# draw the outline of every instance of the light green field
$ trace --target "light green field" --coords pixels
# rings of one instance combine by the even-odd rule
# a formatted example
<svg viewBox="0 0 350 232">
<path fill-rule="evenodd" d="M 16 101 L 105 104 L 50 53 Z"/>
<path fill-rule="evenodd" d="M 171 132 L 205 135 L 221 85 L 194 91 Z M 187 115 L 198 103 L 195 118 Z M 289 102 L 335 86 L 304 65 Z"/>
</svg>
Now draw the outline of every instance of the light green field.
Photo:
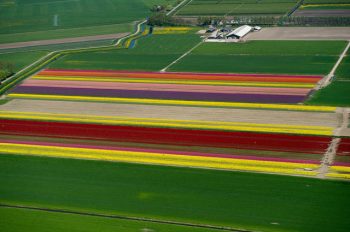
<svg viewBox="0 0 350 232">
<path fill-rule="evenodd" d="M 49 67 L 53 68 L 78 69 L 97 69 L 120 70 L 139 70 L 158 71 L 162 69 L 198 43 L 200 39 L 198 35 L 190 34 L 179 34 L 177 35 L 152 35 L 138 40 L 135 48 L 131 49 L 126 49 L 111 51 L 102 51 L 98 52 L 69 55 L 54 63 Z"/>
<path fill-rule="evenodd" d="M 54 212 L 48 212 L 35 210 L 8 208 L 0 207 L 0 227 L 2 231 L 11 232 L 33 231 L 38 232 L 60 232 L 64 231 L 75 232 L 94 232 L 98 231 L 109 232 L 140 232 L 144 231 L 159 232 L 186 232 L 190 231 L 197 232 L 216 232 L 220 230 L 196 228 L 185 226 L 180 226 L 165 224 L 135 221 L 110 218 L 82 215 L 70 214 Z"/>
<path fill-rule="evenodd" d="M 107 33 L 123 32 L 131 30 L 127 23 L 146 18 L 150 13 L 150 7 L 155 4 L 160 4 L 171 5 L 175 4 L 176 0 L 80 0 L 0 0 L 0 42 L 8 41 L 8 34 L 17 35 L 14 33 L 22 33 L 31 32 L 22 39 L 16 37 L 14 41 L 22 41 L 34 39 L 47 39 L 79 36 L 82 35 L 93 35 Z M 53 30 L 60 30 L 63 29 L 72 29 L 56 32 Z M 115 26 L 115 24 L 124 24 L 124 26 Z M 103 26 L 101 30 L 94 27 Z"/>
<path fill-rule="evenodd" d="M 253 41 L 245 43 L 204 43 L 187 56 L 169 69 L 173 71 L 247 73 L 316 74 L 324 75 L 329 72 L 337 60 L 340 54 L 346 45 L 346 42 L 338 41 Z M 53 68 L 84 69 L 137 70 L 157 71 L 161 70 L 197 44 L 200 40 L 199 35 L 187 34 L 181 35 L 155 35 L 139 40 L 136 47 L 134 49 L 98 52 L 72 55 L 67 56 L 50 66 Z"/>
<path fill-rule="evenodd" d="M 7 155 L 0 155 L 0 195 L 2 204 L 9 204 L 40 207 L 78 211 L 140 217 L 164 220 L 233 227 L 257 231 L 291 231 L 346 232 L 350 230 L 350 221 L 346 219 L 350 212 L 350 182 L 334 181 L 286 176 L 181 168 L 91 161 Z"/>
<path fill-rule="evenodd" d="M 78 37 L 85 36 L 89 36 L 107 34 L 112 34 L 116 33 L 129 32 L 133 30 L 133 23 L 126 23 L 124 24 L 115 24 L 111 25 L 97 26 L 78 28 L 62 29 L 43 31 L 26 32 L 10 34 L 0 34 L 0 43 L 9 43 L 29 41 L 34 41 L 46 39 L 58 39 Z"/>
<path fill-rule="evenodd" d="M 38 51 L 18 52 L 12 53 L 8 53 L 0 54 L 0 62 L 3 62 L 10 63 L 14 65 L 14 71 L 16 72 L 28 65 L 29 65 L 47 54 L 49 52 L 44 50 L 40 50 Z"/>
<path fill-rule="evenodd" d="M 213 72 L 242 73 L 270 73 L 293 74 L 318 74 L 323 75 L 329 72 L 337 60 L 340 54 L 346 46 L 346 42 L 338 41 L 252 41 L 245 43 L 204 43 L 170 69 L 173 71 Z"/>
<path fill-rule="evenodd" d="M 259 1 L 253 0 L 199 0 L 194 0 L 180 10 L 177 14 L 180 15 L 265 15 L 284 14 L 288 12 L 295 6 L 298 1 L 296 0 L 263 0 Z"/>
</svg>

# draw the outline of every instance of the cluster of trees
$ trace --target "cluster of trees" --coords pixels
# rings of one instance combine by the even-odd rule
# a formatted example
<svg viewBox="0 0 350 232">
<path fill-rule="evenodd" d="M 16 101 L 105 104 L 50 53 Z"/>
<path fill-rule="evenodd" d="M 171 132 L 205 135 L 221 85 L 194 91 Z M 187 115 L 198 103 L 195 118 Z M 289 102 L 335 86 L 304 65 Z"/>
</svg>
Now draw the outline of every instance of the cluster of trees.
<svg viewBox="0 0 350 232">
<path fill-rule="evenodd" d="M 165 14 L 167 13 L 159 12 L 161 13 L 156 13 L 151 16 L 148 20 L 148 25 L 153 26 L 176 26 L 187 25 L 189 24 L 186 20 L 168 15 Z"/>
<path fill-rule="evenodd" d="M 0 61 L 0 81 L 1 81 L 14 74 L 14 65 L 10 63 Z"/>
</svg>

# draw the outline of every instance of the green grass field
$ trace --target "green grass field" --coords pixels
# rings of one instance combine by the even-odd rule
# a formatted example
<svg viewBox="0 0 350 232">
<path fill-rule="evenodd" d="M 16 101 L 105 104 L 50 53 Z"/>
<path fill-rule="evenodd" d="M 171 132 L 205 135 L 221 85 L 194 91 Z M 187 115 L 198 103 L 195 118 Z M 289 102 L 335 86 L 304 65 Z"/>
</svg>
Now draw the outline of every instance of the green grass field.
<svg viewBox="0 0 350 232">
<path fill-rule="evenodd" d="M 348 51 L 347 55 L 343 60 L 339 67 L 338 68 L 336 72 L 336 76 L 338 80 L 350 80 L 350 51 Z"/>
<path fill-rule="evenodd" d="M 35 39 L 47 39 L 58 38 L 82 35 L 90 35 L 117 32 L 121 30 L 124 32 L 129 30 L 128 26 L 109 28 L 108 25 L 123 24 L 146 18 L 150 13 L 150 7 L 154 4 L 160 4 L 171 5 L 175 4 L 176 0 L 81 0 L 11 0 L 0 0 L 0 42 L 8 41 L 7 34 L 17 35 L 13 33 L 30 33 L 24 37 L 26 40 Z M 73 30 L 61 31 L 57 33 L 52 30 L 71 29 Z M 102 30 L 90 27 L 105 26 Z M 19 38 L 15 38 L 15 41 L 24 41 Z"/>
<path fill-rule="evenodd" d="M 60 232 L 64 231 L 75 232 L 94 232 L 98 231 L 109 232 L 140 232 L 144 231 L 159 232 L 188 232 L 189 230 L 195 232 L 218 232 L 219 230 L 199 228 L 184 226 L 178 226 L 174 225 L 135 221 L 118 219 L 107 218 L 91 216 L 70 214 L 32 210 L 0 207 L 0 227 L 2 231 L 11 232 L 33 231 L 38 232 Z M 32 223 L 34 222 L 40 222 L 38 223 Z"/>
<path fill-rule="evenodd" d="M 90 53 L 85 53 L 70 55 L 67 56 L 50 66 L 53 68 L 80 69 L 95 69 L 126 70 L 141 70 L 158 71 L 162 69 L 198 43 L 200 39 L 198 35 L 190 34 L 181 34 L 179 35 L 154 35 L 138 40 L 135 48 L 110 51 L 102 51 Z"/>
<path fill-rule="evenodd" d="M 130 216 L 204 224 L 208 224 L 262 231 L 321 231 L 347 232 L 350 228 L 350 221 L 346 219 L 350 212 L 350 182 L 324 180 L 286 176 L 206 170 L 118 163 L 36 157 L 0 155 L 0 203 L 7 204 L 64 209 L 69 210 Z"/>
<path fill-rule="evenodd" d="M 261 0 L 259 1 L 253 0 L 198 0 L 193 0 L 187 5 L 181 9 L 177 14 L 180 15 L 275 15 L 279 15 L 284 14 L 291 10 L 297 3 L 297 0 Z"/>
<path fill-rule="evenodd" d="M 346 42 L 336 41 L 338 42 L 330 41 L 253 41 L 245 43 L 204 43 L 170 69 L 173 71 L 187 71 L 210 72 L 254 73 L 274 73 L 297 74 L 319 74 L 323 75 L 329 72 L 337 60 L 340 54 L 346 45 Z"/>
</svg>

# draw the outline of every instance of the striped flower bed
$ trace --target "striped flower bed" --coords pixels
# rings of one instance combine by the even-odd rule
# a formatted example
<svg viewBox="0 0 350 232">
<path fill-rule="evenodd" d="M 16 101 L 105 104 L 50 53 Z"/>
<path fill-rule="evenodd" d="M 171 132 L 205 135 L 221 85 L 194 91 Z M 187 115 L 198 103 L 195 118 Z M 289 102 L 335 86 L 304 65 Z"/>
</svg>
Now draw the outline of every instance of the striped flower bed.
<svg viewBox="0 0 350 232">
<path fill-rule="evenodd" d="M 261 103 L 276 103 L 293 104 L 303 102 L 306 98 L 314 86 L 321 78 L 320 76 L 304 76 L 270 75 L 224 74 L 182 73 L 164 73 L 142 72 L 110 71 L 52 70 L 45 70 L 32 78 L 26 81 L 14 89 L 12 93 L 23 95 L 29 94 L 34 95 L 49 95 L 95 97 L 118 98 L 147 99 L 176 100 L 197 101 L 232 102 Z"/>
<path fill-rule="evenodd" d="M 10 114 L 7 116 L 3 114 L 0 120 L 1 133 L 11 135 L 38 136 L 68 138 L 98 140 L 103 140 L 119 142 L 147 143 L 152 144 L 163 144 L 187 146 L 194 146 L 215 147 L 245 149 L 258 150 L 285 151 L 305 153 L 323 154 L 328 147 L 330 141 L 330 137 L 316 136 L 307 136 L 283 134 L 277 134 L 255 133 L 248 130 L 246 132 L 238 131 L 220 130 L 220 128 L 203 129 L 202 126 L 196 127 L 190 125 L 187 127 L 179 125 L 172 127 L 164 125 L 163 127 L 146 125 L 142 120 L 138 120 L 135 124 L 130 124 L 130 119 L 119 122 L 111 122 L 111 120 L 106 118 L 98 121 L 87 118 L 69 117 L 61 117 L 51 118 L 45 115 L 30 118 L 27 114 L 21 115 L 22 119 Z"/>
<path fill-rule="evenodd" d="M 57 144 L 23 143 L 19 142 L 15 143 L 4 142 L 0 142 L 0 150 L 1 154 L 40 156 L 64 158 L 102 160 L 104 161 L 119 162 L 140 163 L 156 165 L 179 166 L 201 168 L 210 168 L 226 170 L 265 172 L 284 174 L 303 175 L 314 176 L 318 173 L 315 170 L 319 169 L 319 164 L 303 162 L 296 163 L 271 160 L 253 159 L 245 159 L 234 157 L 222 156 L 215 154 L 195 153 L 197 154 L 183 153 L 174 153 L 171 151 L 160 151 L 140 150 L 136 151 L 131 149 L 102 149 L 80 146 L 57 146 Z"/>
</svg>

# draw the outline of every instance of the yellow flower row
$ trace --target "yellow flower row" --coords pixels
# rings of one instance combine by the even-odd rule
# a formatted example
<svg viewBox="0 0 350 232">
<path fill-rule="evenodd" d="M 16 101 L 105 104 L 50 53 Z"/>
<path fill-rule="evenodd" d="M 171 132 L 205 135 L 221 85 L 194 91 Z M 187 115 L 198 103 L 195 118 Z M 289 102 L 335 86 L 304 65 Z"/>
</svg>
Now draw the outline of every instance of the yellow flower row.
<svg viewBox="0 0 350 232">
<path fill-rule="evenodd" d="M 301 9 L 306 8 L 321 7 L 331 6 L 332 8 L 332 6 L 337 7 L 343 6 L 344 7 L 350 6 L 350 4 L 346 3 L 325 3 L 323 4 L 304 4 L 300 7 Z"/>
<path fill-rule="evenodd" d="M 3 111 L 0 114 L 0 118 L 23 119 L 41 120 L 50 121 L 76 122 L 115 125 L 125 125 L 159 127 L 181 128 L 190 129 L 204 129 L 213 130 L 236 131 L 246 131 L 261 132 L 282 133 L 303 134 L 312 135 L 332 135 L 333 129 L 329 127 L 311 126 L 284 125 L 276 124 L 259 124 L 239 122 L 227 122 L 205 121 L 186 120 L 166 119 L 135 118 L 127 117 L 103 116 L 78 115 L 72 114 L 55 114 L 49 113 L 27 112 Z"/>
<path fill-rule="evenodd" d="M 189 31 L 193 29 L 190 27 L 157 27 L 153 30 L 156 31 Z"/>
<path fill-rule="evenodd" d="M 331 169 L 332 171 L 345 172 L 349 172 L 350 174 L 350 167 L 342 166 L 331 166 L 330 170 Z"/>
<path fill-rule="evenodd" d="M 221 102 L 199 101 L 175 100 L 151 99 L 120 98 L 100 97 L 73 96 L 50 95 L 35 94 L 10 94 L 7 96 L 11 98 L 32 99 L 57 100 L 82 101 L 104 102 L 121 103 L 151 104 L 154 105 L 178 105 L 187 106 L 210 107 L 221 107 L 234 108 L 265 109 L 282 110 L 305 111 L 335 112 L 336 107 L 319 106 L 293 105 L 281 104 L 267 104 L 251 103 L 229 102 Z"/>
<path fill-rule="evenodd" d="M 27 145 L 19 144 L 0 143 L 0 154 L 6 154 L 40 156 L 65 158 L 82 159 L 101 160 L 115 162 L 119 162 L 140 163 L 157 165 L 176 166 L 203 168 L 208 168 L 228 170 L 250 171 L 257 172 L 279 173 L 284 174 L 307 175 L 313 176 L 317 174 L 315 171 L 307 171 L 303 169 L 307 168 L 313 170 L 318 169 L 319 165 L 311 164 L 305 164 L 280 162 L 249 160 L 223 158 L 209 157 L 187 156 L 155 153 L 107 150 L 103 150 L 80 148 L 75 148 L 48 146 Z"/>
<path fill-rule="evenodd" d="M 346 179 L 350 179 L 350 174 L 333 173 L 329 173 L 325 176 L 332 178 L 337 178 Z"/>
</svg>

